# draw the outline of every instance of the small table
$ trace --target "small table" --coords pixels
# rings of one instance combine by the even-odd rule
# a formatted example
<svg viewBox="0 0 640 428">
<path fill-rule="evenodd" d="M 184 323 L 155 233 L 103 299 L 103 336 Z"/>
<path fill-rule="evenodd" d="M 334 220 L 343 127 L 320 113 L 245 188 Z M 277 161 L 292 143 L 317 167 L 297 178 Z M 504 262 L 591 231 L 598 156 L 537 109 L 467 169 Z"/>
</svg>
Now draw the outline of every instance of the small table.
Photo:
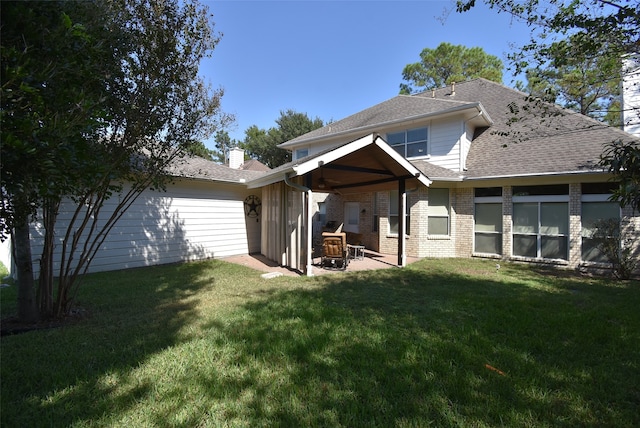
<svg viewBox="0 0 640 428">
<path fill-rule="evenodd" d="M 347 245 L 349 252 L 349 254 L 352 255 L 353 259 L 358 260 L 363 260 L 364 258 L 364 252 L 365 246 L 361 245 L 353 245 L 349 244 Z"/>
</svg>

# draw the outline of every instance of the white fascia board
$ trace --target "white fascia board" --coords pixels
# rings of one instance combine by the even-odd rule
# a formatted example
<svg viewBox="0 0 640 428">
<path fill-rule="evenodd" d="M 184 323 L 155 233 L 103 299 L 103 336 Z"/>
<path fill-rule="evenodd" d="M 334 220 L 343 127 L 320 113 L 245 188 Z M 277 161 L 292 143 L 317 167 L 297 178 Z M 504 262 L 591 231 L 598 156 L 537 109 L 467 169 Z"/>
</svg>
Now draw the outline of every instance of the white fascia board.
<svg viewBox="0 0 640 428">
<path fill-rule="evenodd" d="M 321 162 L 323 164 L 327 164 L 351 153 L 373 143 L 374 139 L 373 133 L 349 143 L 321 155 L 293 167 L 297 175 L 303 175 L 318 168 Z"/>
<path fill-rule="evenodd" d="M 272 184 L 279 182 L 284 180 L 284 176 L 291 173 L 295 171 L 295 165 L 286 169 L 280 170 L 276 172 L 272 173 L 266 175 L 253 180 L 247 183 L 247 189 L 253 189 L 266 186 Z"/>
<path fill-rule="evenodd" d="M 432 181 L 427 177 L 418 169 L 390 146 L 389 146 L 381 136 L 377 136 L 374 141 L 375 144 L 386 153 L 406 170 L 410 174 L 414 176 L 417 180 L 425 186 L 429 187 Z"/>
</svg>

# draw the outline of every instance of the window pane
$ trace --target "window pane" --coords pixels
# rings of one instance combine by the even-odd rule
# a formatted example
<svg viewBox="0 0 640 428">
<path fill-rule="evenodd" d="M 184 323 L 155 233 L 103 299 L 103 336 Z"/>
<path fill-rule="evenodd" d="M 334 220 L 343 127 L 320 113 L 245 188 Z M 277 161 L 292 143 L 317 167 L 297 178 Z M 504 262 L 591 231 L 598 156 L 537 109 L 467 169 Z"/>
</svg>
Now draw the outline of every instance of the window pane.
<svg viewBox="0 0 640 428">
<path fill-rule="evenodd" d="M 568 234 L 569 230 L 568 205 L 567 203 L 562 202 L 560 203 L 541 203 L 540 213 L 541 217 L 541 229 L 539 233 L 549 235 Z"/>
<path fill-rule="evenodd" d="M 567 237 L 561 236 L 541 236 L 541 257 L 545 258 L 560 259 L 567 259 Z"/>
<path fill-rule="evenodd" d="M 497 233 L 490 234 L 488 233 L 475 233 L 475 246 L 474 251 L 479 253 L 502 254 L 502 235 Z"/>
<path fill-rule="evenodd" d="M 387 134 L 387 141 L 389 145 L 404 144 L 405 142 L 405 132 L 403 131 L 404 132 L 391 133 Z"/>
<path fill-rule="evenodd" d="M 598 220 L 615 219 L 620 219 L 620 211 L 619 204 L 614 202 L 587 202 L 589 203 L 582 202 L 582 236 L 591 236 L 594 230 L 594 225 Z"/>
<path fill-rule="evenodd" d="M 416 128 L 418 129 L 414 129 L 407 131 L 407 142 L 426 141 L 427 139 L 427 128 Z"/>
<path fill-rule="evenodd" d="M 513 215 L 514 233 L 538 233 L 538 203 L 518 203 L 513 205 Z"/>
<path fill-rule="evenodd" d="M 491 203 L 489 204 L 475 204 L 475 230 L 478 232 L 502 232 L 502 205 L 498 203 Z"/>
<path fill-rule="evenodd" d="M 429 216 L 449 216 L 449 189 L 443 189 L 431 188 L 428 195 L 429 209 L 428 207 Z"/>
<path fill-rule="evenodd" d="M 419 143 L 415 143 L 409 144 L 407 146 L 407 152 L 406 156 L 409 157 L 426 156 L 427 154 L 427 143 L 425 142 L 417 142 Z"/>
<path fill-rule="evenodd" d="M 502 196 L 502 188 L 500 187 L 491 187 L 487 188 L 476 188 L 474 189 L 474 193 L 475 197 L 483 197 L 498 196 Z"/>
<path fill-rule="evenodd" d="M 537 257 L 537 236 L 525 235 L 514 235 L 513 240 L 513 247 L 514 255 L 520 256 L 531 257 Z"/>
<path fill-rule="evenodd" d="M 596 241 L 592 239 L 587 237 L 582 237 L 582 260 L 592 262 L 607 263 L 608 259 L 604 255 L 596 246 Z"/>
<path fill-rule="evenodd" d="M 448 217 L 434 217 L 430 216 L 428 219 L 428 235 L 448 235 L 449 231 L 448 230 Z"/>
<path fill-rule="evenodd" d="M 399 196 L 399 192 L 395 190 L 393 190 L 389 192 L 389 212 L 390 216 L 392 215 L 396 215 L 397 217 L 398 212 Z"/>
<path fill-rule="evenodd" d="M 405 145 L 398 145 L 396 146 L 392 146 L 393 149 L 402 156 L 404 157 L 405 155 Z"/>
<path fill-rule="evenodd" d="M 513 186 L 513 196 L 543 195 L 569 195 L 569 185 L 541 185 L 539 186 Z"/>
<path fill-rule="evenodd" d="M 389 232 L 392 234 L 398 234 L 398 216 L 396 215 L 394 216 L 389 216 Z"/>
</svg>

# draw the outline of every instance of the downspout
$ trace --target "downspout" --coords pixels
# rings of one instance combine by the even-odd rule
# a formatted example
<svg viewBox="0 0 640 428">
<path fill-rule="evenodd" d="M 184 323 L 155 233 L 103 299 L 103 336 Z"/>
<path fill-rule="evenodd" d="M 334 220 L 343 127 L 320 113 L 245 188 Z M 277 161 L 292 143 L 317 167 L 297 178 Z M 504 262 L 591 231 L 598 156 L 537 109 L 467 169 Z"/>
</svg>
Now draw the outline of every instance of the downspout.
<svg viewBox="0 0 640 428">
<path fill-rule="evenodd" d="M 306 254 L 306 276 L 313 276 L 312 249 L 312 227 L 311 220 L 313 215 L 312 210 L 312 190 L 309 188 L 290 181 L 288 174 L 285 174 L 284 179 L 285 183 L 289 186 L 302 192 L 306 193 L 307 210 L 306 239 L 307 243 Z"/>
<path fill-rule="evenodd" d="M 470 149 L 471 142 L 470 138 L 467 138 L 467 130 L 466 126 L 468 122 L 478 117 L 483 115 L 483 111 L 481 109 L 476 115 L 468 119 L 463 121 L 463 127 L 462 131 L 465 138 L 469 143 L 469 148 L 465 147 L 465 150 L 462 150 L 462 141 L 460 142 L 461 148 L 461 152 L 462 156 L 460 158 L 459 166 L 460 172 L 466 171 L 466 157 Z"/>
</svg>

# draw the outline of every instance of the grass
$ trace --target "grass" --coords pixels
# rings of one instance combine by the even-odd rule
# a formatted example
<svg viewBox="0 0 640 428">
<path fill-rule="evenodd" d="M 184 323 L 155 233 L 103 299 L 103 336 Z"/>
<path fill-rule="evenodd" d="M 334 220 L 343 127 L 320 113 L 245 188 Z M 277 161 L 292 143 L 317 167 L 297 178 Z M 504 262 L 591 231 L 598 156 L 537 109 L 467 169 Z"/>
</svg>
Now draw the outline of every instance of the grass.
<svg viewBox="0 0 640 428">
<path fill-rule="evenodd" d="M 505 263 L 498 272 L 489 260 L 423 260 L 406 268 L 298 278 L 282 277 L 264 281 L 256 271 L 219 260 L 88 275 L 77 302 L 92 315 L 80 324 L 1 338 L 1 426 L 69 426 L 78 427 L 165 426 L 178 427 L 259 426 L 404 427 L 439 426 L 640 426 L 640 283 L 585 277 Z M 15 288 L 0 289 L 3 316 L 15 309 Z"/>
</svg>

